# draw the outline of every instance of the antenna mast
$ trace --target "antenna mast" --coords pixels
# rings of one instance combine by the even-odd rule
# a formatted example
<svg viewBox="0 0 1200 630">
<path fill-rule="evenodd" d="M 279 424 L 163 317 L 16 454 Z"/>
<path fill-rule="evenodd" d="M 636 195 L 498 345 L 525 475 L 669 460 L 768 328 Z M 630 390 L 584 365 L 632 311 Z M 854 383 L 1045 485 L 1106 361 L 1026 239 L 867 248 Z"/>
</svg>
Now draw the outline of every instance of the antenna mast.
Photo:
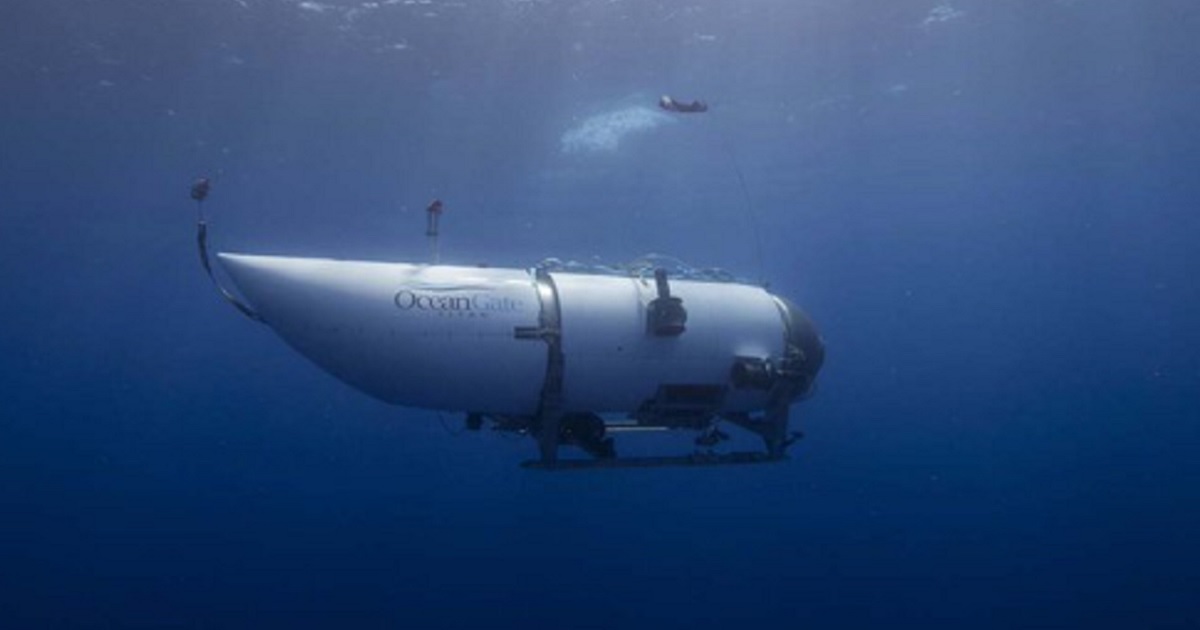
<svg viewBox="0 0 1200 630">
<path fill-rule="evenodd" d="M 439 219 L 444 209 L 443 202 L 435 197 L 426 209 L 427 215 L 427 230 L 426 234 L 430 241 L 432 263 L 436 265 L 440 261 L 439 238 Z"/>
</svg>

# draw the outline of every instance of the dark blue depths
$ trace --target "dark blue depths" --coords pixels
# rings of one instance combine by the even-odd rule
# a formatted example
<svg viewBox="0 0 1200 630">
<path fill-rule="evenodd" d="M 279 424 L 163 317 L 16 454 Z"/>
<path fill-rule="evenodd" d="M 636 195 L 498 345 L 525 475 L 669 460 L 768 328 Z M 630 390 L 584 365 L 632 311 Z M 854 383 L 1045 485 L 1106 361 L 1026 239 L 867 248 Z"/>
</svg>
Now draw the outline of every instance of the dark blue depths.
<svg viewBox="0 0 1200 630">
<path fill-rule="evenodd" d="M 0 626 L 715 627 L 1193 627 L 1200 624 L 1198 550 L 1200 347 L 1200 217 L 1197 12 L 1188 2 L 804 2 L 295 2 L 288 0 L 174 2 L 19 0 L 0 7 L 0 250 L 0 383 Z M 196 265 L 187 185 L 198 173 L 216 175 L 210 208 L 220 249 L 420 261 L 426 254 L 420 211 L 433 195 L 446 199 L 444 258 L 524 266 L 546 256 L 623 261 L 653 250 L 767 279 L 814 314 L 830 348 L 818 396 L 796 409 L 808 436 L 787 463 L 765 467 L 546 475 L 517 469 L 534 445 L 493 435 L 456 434 L 458 418 L 384 406 L 345 388 L 219 302 Z M 704 117 L 668 118 L 653 109 L 660 92 L 709 100 Z M 684 437 L 652 446 L 688 449 Z"/>
</svg>

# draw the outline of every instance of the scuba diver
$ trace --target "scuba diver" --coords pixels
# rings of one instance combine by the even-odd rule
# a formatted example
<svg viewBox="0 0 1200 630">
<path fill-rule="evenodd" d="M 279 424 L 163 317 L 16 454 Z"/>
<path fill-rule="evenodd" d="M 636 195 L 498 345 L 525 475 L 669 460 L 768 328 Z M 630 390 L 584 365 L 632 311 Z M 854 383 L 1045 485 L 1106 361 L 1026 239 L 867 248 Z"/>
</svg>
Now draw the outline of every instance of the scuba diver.
<svg viewBox="0 0 1200 630">
<path fill-rule="evenodd" d="M 676 100 L 669 96 L 665 95 L 659 99 L 659 107 L 663 110 L 680 113 L 702 113 L 707 111 L 708 107 L 706 103 L 698 100 L 694 100 L 690 103 L 681 102 Z"/>
</svg>

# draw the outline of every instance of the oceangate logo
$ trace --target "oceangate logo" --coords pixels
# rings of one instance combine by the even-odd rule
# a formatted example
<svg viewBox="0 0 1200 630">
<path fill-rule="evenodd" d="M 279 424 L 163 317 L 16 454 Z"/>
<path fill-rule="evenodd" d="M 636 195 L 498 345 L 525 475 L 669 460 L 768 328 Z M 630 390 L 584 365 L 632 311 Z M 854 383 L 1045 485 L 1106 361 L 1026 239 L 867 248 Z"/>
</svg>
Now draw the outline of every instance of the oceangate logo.
<svg viewBox="0 0 1200 630">
<path fill-rule="evenodd" d="M 485 317 L 491 314 L 514 312 L 525 308 L 522 300 L 486 292 L 438 292 L 403 289 L 394 294 L 394 302 L 397 308 L 403 311 L 412 311 L 429 312 L 444 315 L 457 315 L 471 317 Z"/>
</svg>

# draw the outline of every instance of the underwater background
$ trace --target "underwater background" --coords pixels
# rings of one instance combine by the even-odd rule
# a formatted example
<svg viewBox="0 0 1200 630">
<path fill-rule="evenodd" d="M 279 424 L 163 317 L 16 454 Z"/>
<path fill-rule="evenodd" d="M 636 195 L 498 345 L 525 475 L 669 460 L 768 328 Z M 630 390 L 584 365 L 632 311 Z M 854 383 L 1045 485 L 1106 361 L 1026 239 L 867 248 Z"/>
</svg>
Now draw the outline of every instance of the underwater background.
<svg viewBox="0 0 1200 630">
<path fill-rule="evenodd" d="M 5 0 L 0 6 L 0 392 L 0 627 L 728 628 L 732 627 L 1163 628 L 1200 626 L 1200 246 L 1200 6 L 1187 0 L 893 1 L 377 0 Z M 653 251 L 766 282 L 814 315 L 829 348 L 817 395 L 793 409 L 806 437 L 780 465 L 548 474 L 517 467 L 537 452 L 532 441 L 461 431 L 461 417 L 387 406 L 351 390 L 227 307 L 197 263 L 191 181 L 214 178 L 207 208 L 215 250 L 424 262 L 424 205 L 443 198 L 442 261 L 528 267 L 547 257 L 618 264 Z M 660 94 L 708 101 L 705 115 L 667 115 L 655 107 Z M 661 443 L 686 452 L 690 435 Z"/>
</svg>

